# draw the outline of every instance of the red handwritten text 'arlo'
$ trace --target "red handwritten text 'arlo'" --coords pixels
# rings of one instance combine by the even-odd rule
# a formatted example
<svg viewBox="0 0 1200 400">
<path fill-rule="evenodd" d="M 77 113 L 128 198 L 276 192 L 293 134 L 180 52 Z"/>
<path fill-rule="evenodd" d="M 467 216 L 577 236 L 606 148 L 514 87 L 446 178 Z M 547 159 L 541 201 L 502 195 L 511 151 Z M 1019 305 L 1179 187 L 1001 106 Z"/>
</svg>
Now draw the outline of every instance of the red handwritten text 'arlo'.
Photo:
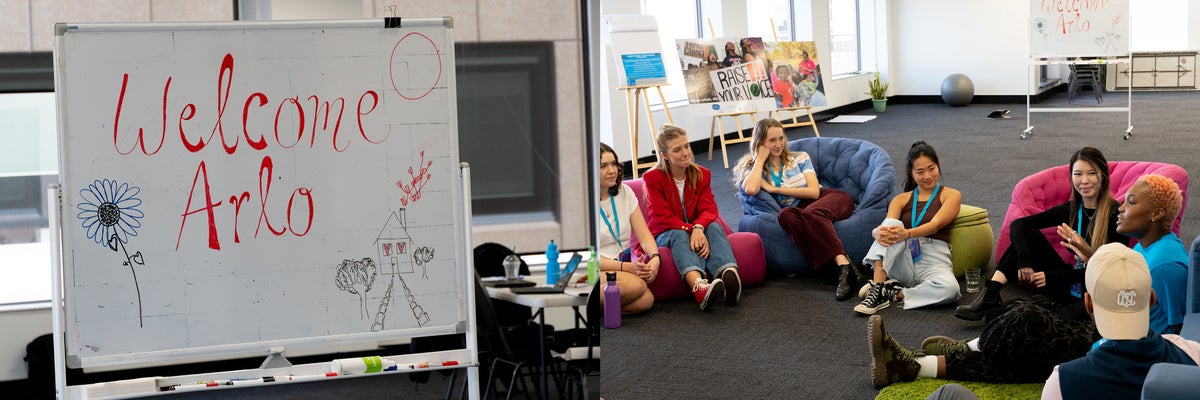
<svg viewBox="0 0 1200 400">
<path fill-rule="evenodd" d="M 234 57 L 227 52 L 220 63 L 216 91 L 215 119 L 209 133 L 186 132 L 184 124 L 197 116 L 197 104 L 187 102 L 178 111 L 177 124 L 179 143 L 187 152 L 196 154 L 218 141 L 225 154 L 232 155 L 248 146 L 251 151 L 263 151 L 274 145 L 283 150 L 306 144 L 310 149 L 318 146 L 318 132 L 329 132 L 332 119 L 332 133 L 328 137 L 328 147 L 338 153 L 345 152 L 358 137 L 369 145 L 380 145 L 390 137 L 390 125 L 380 124 L 374 126 L 389 126 L 386 132 L 368 132 L 363 119 L 377 109 L 381 96 L 373 90 L 364 90 L 358 97 L 355 109 L 356 135 L 339 136 L 346 101 L 341 97 L 323 101 L 316 93 L 303 99 L 299 96 L 276 98 L 273 113 L 268 105 L 273 100 L 266 94 L 258 91 L 248 94 L 241 102 L 241 132 L 225 130 L 224 118 L 230 98 L 235 69 Z M 283 214 L 269 212 L 268 199 L 271 194 L 271 182 L 275 180 L 274 163 L 270 155 L 263 155 L 258 173 L 258 218 L 254 233 L 256 238 L 264 225 L 273 236 L 289 234 L 299 237 L 307 235 L 314 223 L 314 200 L 312 188 L 300 187 L 293 189 Z M 145 156 L 157 155 L 167 143 L 168 108 L 173 77 L 168 76 L 163 86 L 161 131 L 157 138 L 139 127 L 132 143 L 120 127 L 121 117 L 130 78 L 127 72 L 122 78 L 113 124 L 113 149 L 120 155 L 129 156 L 138 151 Z M 207 214 L 208 248 L 221 250 L 215 209 L 225 203 L 225 198 L 211 190 L 206 162 L 199 161 L 181 214 L 176 247 L 178 252 L 188 217 L 201 213 Z M 238 224 L 243 205 L 252 205 L 250 190 L 228 196 L 228 204 L 233 206 L 233 243 L 241 243 Z M 247 121 L 273 118 L 273 132 L 251 132 Z M 284 127 L 297 126 L 280 133 L 281 119 Z M 440 54 L 434 45 L 434 51 L 440 63 Z"/>
</svg>

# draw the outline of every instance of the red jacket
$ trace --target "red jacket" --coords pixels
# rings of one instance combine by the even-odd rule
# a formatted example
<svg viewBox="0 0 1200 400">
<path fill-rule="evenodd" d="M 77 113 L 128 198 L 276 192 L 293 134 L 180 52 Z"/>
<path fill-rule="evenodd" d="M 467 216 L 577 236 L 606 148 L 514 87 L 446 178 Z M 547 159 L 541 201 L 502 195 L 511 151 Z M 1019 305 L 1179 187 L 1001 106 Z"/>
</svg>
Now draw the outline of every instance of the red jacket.
<svg viewBox="0 0 1200 400">
<path fill-rule="evenodd" d="M 711 171 L 697 165 L 701 172 L 700 178 L 695 186 L 685 183 L 682 207 L 678 189 L 673 180 L 665 171 L 655 168 L 643 174 L 645 201 L 649 210 L 648 224 L 652 234 L 656 236 L 666 231 L 676 229 L 690 232 L 693 226 L 698 224 L 706 227 L 718 218 L 719 212 L 711 190 Z"/>
</svg>

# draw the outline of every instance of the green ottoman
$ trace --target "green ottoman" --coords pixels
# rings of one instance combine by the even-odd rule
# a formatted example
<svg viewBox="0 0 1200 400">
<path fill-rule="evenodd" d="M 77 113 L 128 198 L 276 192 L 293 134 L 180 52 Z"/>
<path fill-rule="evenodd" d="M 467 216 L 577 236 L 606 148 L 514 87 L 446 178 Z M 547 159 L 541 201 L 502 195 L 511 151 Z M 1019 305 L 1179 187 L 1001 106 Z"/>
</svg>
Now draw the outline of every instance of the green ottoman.
<svg viewBox="0 0 1200 400">
<path fill-rule="evenodd" d="M 994 244 L 994 235 L 989 223 L 987 210 L 978 207 L 962 204 L 958 215 L 952 224 L 950 233 L 951 259 L 956 277 L 962 277 L 967 268 L 977 268 L 984 269 L 991 258 Z"/>
</svg>

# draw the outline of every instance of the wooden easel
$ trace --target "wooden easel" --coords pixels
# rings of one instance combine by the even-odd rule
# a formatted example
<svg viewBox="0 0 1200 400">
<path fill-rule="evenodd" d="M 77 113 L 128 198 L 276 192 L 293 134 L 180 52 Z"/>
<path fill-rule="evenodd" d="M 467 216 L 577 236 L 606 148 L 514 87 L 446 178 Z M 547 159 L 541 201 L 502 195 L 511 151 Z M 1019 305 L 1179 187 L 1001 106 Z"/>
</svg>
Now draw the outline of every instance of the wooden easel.
<svg viewBox="0 0 1200 400">
<path fill-rule="evenodd" d="M 661 88 L 664 84 L 648 84 L 618 87 L 618 90 L 626 91 L 627 109 L 630 116 L 630 140 L 631 150 L 632 178 L 636 179 L 638 175 L 638 170 L 656 165 L 656 162 L 639 163 L 638 149 L 640 103 L 645 102 L 644 106 L 651 132 L 652 142 L 657 128 L 654 122 L 649 102 L 647 89 L 652 88 L 656 89 L 669 123 L 674 124 L 670 111 Z"/>
<path fill-rule="evenodd" d="M 753 136 L 743 136 L 740 120 L 741 116 L 748 115 L 750 118 L 750 127 L 756 123 L 755 114 L 759 111 L 755 110 L 748 110 L 746 111 L 735 111 L 731 112 L 714 114 L 710 126 L 710 134 L 708 156 L 708 160 L 712 160 L 712 155 L 714 148 L 714 141 L 718 130 L 721 134 L 720 137 L 722 154 L 725 168 L 729 169 L 727 149 L 727 144 L 733 144 L 745 142 L 749 142 Z M 722 121 L 724 117 L 729 117 L 733 118 L 737 127 L 736 133 L 737 139 L 726 139 L 724 132 Z"/>
<path fill-rule="evenodd" d="M 769 117 L 779 120 L 784 128 L 790 128 L 808 126 L 812 126 L 815 136 L 820 138 L 820 135 L 811 111 L 812 106 L 795 106 L 793 107 L 785 107 L 776 109 L 769 112 Z M 802 117 L 796 113 L 802 110 L 807 114 L 807 121 L 799 121 L 798 118 Z M 782 116 L 783 112 L 791 112 L 790 122 L 787 122 Z"/>
</svg>

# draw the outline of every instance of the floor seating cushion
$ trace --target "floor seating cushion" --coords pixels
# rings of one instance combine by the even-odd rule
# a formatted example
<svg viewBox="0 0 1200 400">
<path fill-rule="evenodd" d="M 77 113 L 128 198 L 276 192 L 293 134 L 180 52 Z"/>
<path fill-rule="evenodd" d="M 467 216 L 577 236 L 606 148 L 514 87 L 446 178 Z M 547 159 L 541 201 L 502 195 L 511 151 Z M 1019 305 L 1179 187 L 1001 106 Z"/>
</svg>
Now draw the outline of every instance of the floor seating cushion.
<svg viewBox="0 0 1200 400">
<path fill-rule="evenodd" d="M 752 286 L 762 283 L 766 278 L 765 255 L 762 241 L 757 234 L 749 232 L 734 232 L 719 215 L 717 221 L 725 231 L 739 268 L 739 275 L 744 286 Z M 691 296 L 691 291 L 678 273 L 669 248 L 658 247 L 661 260 L 659 273 L 656 279 L 648 285 L 657 302 Z M 644 216 L 650 215 L 644 200 L 644 185 L 642 179 L 624 180 L 639 200 L 639 206 Z M 640 244 L 635 234 L 631 240 L 630 247 L 636 255 L 640 255 Z"/>
<path fill-rule="evenodd" d="M 853 198 L 856 208 L 849 218 L 834 223 L 834 227 L 845 248 L 848 257 L 855 262 L 861 261 L 874 240 L 870 231 L 879 225 L 886 216 L 888 204 L 894 194 L 896 183 L 895 171 L 890 156 L 882 149 L 869 141 L 847 138 L 819 137 L 794 140 L 788 143 L 789 151 L 805 151 L 810 155 L 821 186 L 845 191 Z M 753 197 L 738 189 L 743 215 L 739 223 L 739 231 L 757 233 L 766 249 L 766 262 L 768 273 L 784 275 L 809 274 L 817 269 L 797 247 L 779 224 L 778 217 L 781 208 L 771 195 L 762 190 Z"/>
<path fill-rule="evenodd" d="M 964 204 L 960 208 L 958 215 L 952 224 L 950 233 L 951 259 L 954 272 L 957 277 L 962 277 L 966 269 L 971 268 L 983 269 L 987 266 L 992 254 L 994 239 L 993 231 L 989 222 L 987 209 Z"/>
<path fill-rule="evenodd" d="M 1073 190 L 1068 166 L 1060 165 L 1040 171 L 1019 181 L 1012 191 L 1012 199 L 1005 216 L 994 254 L 997 261 L 1010 244 L 1010 225 L 1015 219 L 1038 213 L 1069 200 Z M 1109 161 L 1110 187 L 1116 200 L 1123 201 L 1126 191 L 1142 176 L 1148 174 L 1158 174 L 1174 180 L 1180 187 L 1183 197 L 1183 203 L 1179 215 L 1175 218 L 1172 231 L 1178 234 L 1183 214 L 1187 204 L 1188 176 L 1185 170 L 1177 165 L 1164 163 L 1139 161 Z M 1073 255 L 1060 244 L 1055 228 L 1051 227 L 1041 231 L 1049 238 L 1052 245 L 1069 265 L 1074 263 Z"/>
</svg>

